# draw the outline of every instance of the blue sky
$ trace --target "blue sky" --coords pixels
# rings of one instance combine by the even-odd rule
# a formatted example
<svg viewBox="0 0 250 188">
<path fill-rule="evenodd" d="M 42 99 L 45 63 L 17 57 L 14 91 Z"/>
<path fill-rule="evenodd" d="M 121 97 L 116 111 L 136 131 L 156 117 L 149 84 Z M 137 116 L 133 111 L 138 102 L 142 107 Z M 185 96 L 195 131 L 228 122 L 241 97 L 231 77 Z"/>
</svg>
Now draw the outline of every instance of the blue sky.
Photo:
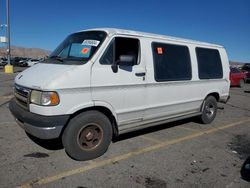
<svg viewBox="0 0 250 188">
<path fill-rule="evenodd" d="M 70 33 L 84 29 L 102 27 L 114 27 L 155 33 L 209 42 L 223 45 L 227 50 L 229 59 L 244 62 L 250 62 L 250 0 L 156 0 L 149 0 L 141 1 L 132 0 L 120 1 L 70 0 L 10 0 L 11 20 L 11 33 L 12 45 L 28 47 L 34 47 L 52 50 Z M 5 23 L 5 0 L 0 0 L 0 24 Z M 2 29 L 0 35 L 4 34 Z"/>
</svg>

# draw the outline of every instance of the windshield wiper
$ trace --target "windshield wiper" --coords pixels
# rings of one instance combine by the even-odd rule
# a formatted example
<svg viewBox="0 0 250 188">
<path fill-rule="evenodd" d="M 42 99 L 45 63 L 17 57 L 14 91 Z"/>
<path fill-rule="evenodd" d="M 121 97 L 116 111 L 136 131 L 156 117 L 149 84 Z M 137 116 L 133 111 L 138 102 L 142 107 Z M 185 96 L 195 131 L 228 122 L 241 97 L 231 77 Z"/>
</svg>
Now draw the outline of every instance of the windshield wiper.
<svg viewBox="0 0 250 188">
<path fill-rule="evenodd" d="M 62 57 L 56 55 L 54 56 L 49 57 L 52 59 L 55 59 L 61 62 L 63 62 L 64 61 Z"/>
</svg>

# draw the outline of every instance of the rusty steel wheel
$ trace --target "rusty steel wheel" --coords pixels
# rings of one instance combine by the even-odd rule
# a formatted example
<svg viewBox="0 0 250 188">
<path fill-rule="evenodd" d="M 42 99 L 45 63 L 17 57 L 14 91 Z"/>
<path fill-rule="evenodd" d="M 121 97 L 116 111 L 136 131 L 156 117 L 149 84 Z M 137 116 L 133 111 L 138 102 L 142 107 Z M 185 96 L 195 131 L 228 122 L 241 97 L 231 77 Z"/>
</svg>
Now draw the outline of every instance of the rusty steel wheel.
<svg viewBox="0 0 250 188">
<path fill-rule="evenodd" d="M 80 130 L 78 136 L 78 143 L 80 147 L 84 150 L 90 150 L 94 149 L 99 146 L 103 139 L 103 131 L 101 127 L 97 124 L 89 124 L 91 125 L 87 125 Z"/>
<path fill-rule="evenodd" d="M 102 112 L 94 111 L 89 111 L 79 114 L 70 120 L 62 135 L 62 142 L 65 149 L 68 155 L 74 159 L 82 161 L 96 158 L 104 154 L 108 148 L 110 144 L 112 138 L 113 132 L 111 123 L 108 117 L 103 114 Z"/>
</svg>

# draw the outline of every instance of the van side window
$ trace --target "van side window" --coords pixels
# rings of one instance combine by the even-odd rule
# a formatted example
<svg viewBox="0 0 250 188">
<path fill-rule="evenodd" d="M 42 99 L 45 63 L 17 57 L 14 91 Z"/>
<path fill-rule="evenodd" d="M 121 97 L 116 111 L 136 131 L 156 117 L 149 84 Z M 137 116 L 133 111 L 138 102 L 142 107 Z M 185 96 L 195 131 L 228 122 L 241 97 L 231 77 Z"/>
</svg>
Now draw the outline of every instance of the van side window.
<svg viewBox="0 0 250 188">
<path fill-rule="evenodd" d="M 214 79 L 221 78 L 223 77 L 222 66 L 220 55 L 218 50 L 214 49 L 210 49 L 204 48 L 196 47 L 196 54 L 198 62 L 198 66 L 199 76 L 200 79 Z"/>
<path fill-rule="evenodd" d="M 192 76 L 190 54 L 189 55 L 189 50 L 187 46 L 168 44 L 153 42 L 152 45 L 153 55 L 154 65 L 155 75 L 155 79 L 157 82 L 168 81 L 191 80 Z"/>
<path fill-rule="evenodd" d="M 137 65 L 138 62 L 140 46 L 139 40 L 137 39 L 129 38 L 117 37 L 113 40 L 112 40 L 108 47 L 104 53 L 104 54 L 100 60 L 100 64 L 105 65 L 109 65 L 113 64 L 113 61 L 118 61 L 121 55 L 131 55 L 135 57 L 135 61 Z"/>
</svg>

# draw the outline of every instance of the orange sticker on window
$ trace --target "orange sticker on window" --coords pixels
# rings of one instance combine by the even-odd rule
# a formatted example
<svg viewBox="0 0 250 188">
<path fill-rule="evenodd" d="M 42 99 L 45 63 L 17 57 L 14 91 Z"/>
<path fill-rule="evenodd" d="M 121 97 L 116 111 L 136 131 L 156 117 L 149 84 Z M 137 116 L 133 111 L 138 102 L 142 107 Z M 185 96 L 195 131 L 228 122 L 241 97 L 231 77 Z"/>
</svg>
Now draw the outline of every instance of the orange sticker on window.
<svg viewBox="0 0 250 188">
<path fill-rule="evenodd" d="M 157 53 L 159 54 L 163 54 L 163 50 L 162 47 L 157 47 Z"/>
<path fill-rule="evenodd" d="M 87 54 L 89 52 L 89 48 L 83 48 L 81 51 L 82 54 Z"/>
</svg>

